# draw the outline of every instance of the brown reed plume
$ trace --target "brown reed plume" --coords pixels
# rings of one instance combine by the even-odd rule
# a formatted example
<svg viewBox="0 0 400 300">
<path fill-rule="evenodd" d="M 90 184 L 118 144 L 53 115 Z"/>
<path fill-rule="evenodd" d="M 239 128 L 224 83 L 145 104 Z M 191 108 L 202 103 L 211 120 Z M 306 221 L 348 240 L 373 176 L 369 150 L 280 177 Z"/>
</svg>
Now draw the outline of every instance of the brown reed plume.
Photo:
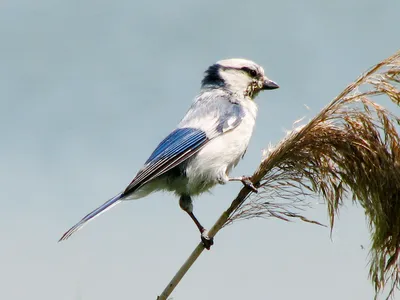
<svg viewBox="0 0 400 300">
<path fill-rule="evenodd" d="M 362 206 L 365 211 L 371 235 L 370 264 L 370 277 L 375 288 L 377 297 L 386 286 L 389 298 L 400 285 L 400 138 L 395 128 L 400 124 L 400 119 L 375 101 L 384 97 L 389 98 L 395 105 L 400 105 L 400 51 L 370 69 L 349 86 L 316 116 L 305 125 L 297 127 L 291 132 L 275 147 L 268 149 L 258 169 L 251 178 L 254 185 L 258 187 L 260 193 L 256 194 L 244 187 L 227 210 L 223 213 L 210 232 L 210 236 L 214 236 L 224 226 L 240 220 L 258 217 L 275 217 L 285 220 L 296 217 L 308 222 L 319 224 L 302 216 L 298 211 L 306 208 L 305 196 L 319 197 L 325 200 L 330 218 L 331 229 L 343 202 L 350 197 Z M 200 243 L 158 299 L 166 299 L 173 289 L 204 249 Z"/>
</svg>

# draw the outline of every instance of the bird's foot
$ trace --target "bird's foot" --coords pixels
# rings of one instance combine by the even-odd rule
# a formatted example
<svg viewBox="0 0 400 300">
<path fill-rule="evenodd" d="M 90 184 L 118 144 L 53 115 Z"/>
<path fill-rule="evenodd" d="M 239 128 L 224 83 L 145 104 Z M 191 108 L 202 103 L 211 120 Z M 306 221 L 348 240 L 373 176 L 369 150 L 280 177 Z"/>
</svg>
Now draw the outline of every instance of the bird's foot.
<svg viewBox="0 0 400 300">
<path fill-rule="evenodd" d="M 201 240 L 203 244 L 204 247 L 208 250 L 210 250 L 211 247 L 214 243 L 213 237 L 209 237 L 208 235 L 208 231 L 204 229 L 203 230 L 201 233 Z"/>
<path fill-rule="evenodd" d="M 229 181 L 240 181 L 244 184 L 243 185 L 247 187 L 251 190 L 256 193 L 258 193 L 258 189 L 254 186 L 250 179 L 250 177 L 246 176 L 240 176 L 242 177 L 237 177 L 229 178 Z"/>
<path fill-rule="evenodd" d="M 250 179 L 250 177 L 246 176 L 242 176 L 241 182 L 247 187 L 253 191 L 253 192 L 258 193 L 258 189 L 254 186 Z"/>
</svg>

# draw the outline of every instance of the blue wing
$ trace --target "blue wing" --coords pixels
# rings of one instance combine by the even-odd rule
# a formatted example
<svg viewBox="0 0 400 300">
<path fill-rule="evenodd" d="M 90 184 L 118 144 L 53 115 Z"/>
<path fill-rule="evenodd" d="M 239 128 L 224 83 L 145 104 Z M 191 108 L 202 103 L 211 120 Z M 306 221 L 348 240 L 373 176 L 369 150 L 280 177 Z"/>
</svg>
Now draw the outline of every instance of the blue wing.
<svg viewBox="0 0 400 300">
<path fill-rule="evenodd" d="M 209 140 L 204 132 L 201 130 L 193 128 L 178 128 L 166 137 L 157 147 L 146 162 L 145 165 L 138 173 L 122 194 L 122 197 L 126 196 L 153 179 L 163 174 L 189 158 L 199 151 Z"/>
<path fill-rule="evenodd" d="M 180 124 L 180 128 L 176 129 L 161 142 L 146 162 L 144 167 L 139 171 L 137 175 L 125 190 L 85 216 L 82 220 L 72 227 L 61 237 L 60 241 L 67 239 L 74 233 L 83 227 L 85 224 L 122 201 L 122 199 L 130 194 L 151 180 L 163 174 L 189 158 L 199 151 L 212 139 L 236 128 L 241 122 L 245 116 L 245 112 L 239 104 L 233 103 L 223 98 L 215 99 L 202 99 L 202 101 L 195 102 L 185 117 Z M 194 128 L 190 125 L 198 126 L 202 122 L 197 122 L 200 117 L 206 120 L 216 120 L 211 122 L 203 122 L 204 127 L 203 130 Z"/>
<path fill-rule="evenodd" d="M 199 108 L 195 107 L 194 114 L 191 115 L 192 119 L 196 119 L 196 113 L 201 113 L 200 116 L 204 117 L 204 108 L 210 111 L 219 112 L 219 116 L 215 120 L 215 124 L 208 124 L 211 130 L 207 130 L 207 135 L 203 130 L 190 127 L 191 126 L 176 129 L 161 142 L 148 159 L 143 167 L 121 195 L 126 196 L 153 179 L 163 174 L 189 158 L 199 151 L 208 141 L 237 127 L 245 116 L 245 112 L 240 105 L 224 101 L 212 110 L 210 105 L 203 105 Z"/>
<path fill-rule="evenodd" d="M 145 184 L 152 179 L 166 172 L 196 153 L 207 143 L 208 139 L 202 130 L 191 128 L 179 128 L 174 131 L 163 140 L 155 150 L 146 162 L 144 167 L 139 171 L 137 175 L 131 183 L 125 190 L 88 214 L 80 221 L 72 227 L 61 237 L 59 241 L 66 240 L 74 233 L 79 230 L 90 221 L 104 212 L 121 202 L 123 198 L 133 192 L 138 188 Z"/>
</svg>

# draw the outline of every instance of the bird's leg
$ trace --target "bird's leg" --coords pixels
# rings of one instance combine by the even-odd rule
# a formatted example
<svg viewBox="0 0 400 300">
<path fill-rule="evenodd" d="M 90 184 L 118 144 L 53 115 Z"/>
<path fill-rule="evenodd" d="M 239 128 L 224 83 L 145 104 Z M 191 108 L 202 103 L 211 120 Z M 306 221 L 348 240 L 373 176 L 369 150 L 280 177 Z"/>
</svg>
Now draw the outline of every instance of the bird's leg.
<svg viewBox="0 0 400 300">
<path fill-rule="evenodd" d="M 210 250 L 210 248 L 213 244 L 213 238 L 209 237 L 208 235 L 208 231 L 202 226 L 193 213 L 193 208 L 192 201 L 190 197 L 191 196 L 181 195 L 179 203 L 181 208 L 189 215 L 196 225 L 199 230 L 201 234 L 201 239 L 204 246 L 207 250 Z"/>
<path fill-rule="evenodd" d="M 241 176 L 239 177 L 235 177 L 229 178 L 229 181 L 241 181 L 243 184 L 245 186 L 252 190 L 253 192 L 258 193 L 258 189 L 254 186 L 250 179 L 250 177 L 246 176 Z"/>
</svg>

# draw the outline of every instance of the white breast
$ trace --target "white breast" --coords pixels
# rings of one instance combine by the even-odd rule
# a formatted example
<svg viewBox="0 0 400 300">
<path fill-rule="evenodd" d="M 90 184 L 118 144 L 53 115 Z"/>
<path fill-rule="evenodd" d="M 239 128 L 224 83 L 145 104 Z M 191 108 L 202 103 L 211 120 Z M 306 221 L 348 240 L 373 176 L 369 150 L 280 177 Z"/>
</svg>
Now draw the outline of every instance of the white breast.
<svg viewBox="0 0 400 300">
<path fill-rule="evenodd" d="M 191 194 L 197 194 L 203 192 L 218 183 L 225 183 L 227 180 L 227 176 L 237 164 L 245 152 L 248 146 L 254 128 L 257 111 L 256 104 L 250 100 L 245 100 L 246 104 L 244 107 L 246 114 L 243 120 L 236 128 L 213 139 L 201 150 L 191 160 L 186 169 L 186 175 L 188 179 L 188 183 L 187 187 Z"/>
</svg>

